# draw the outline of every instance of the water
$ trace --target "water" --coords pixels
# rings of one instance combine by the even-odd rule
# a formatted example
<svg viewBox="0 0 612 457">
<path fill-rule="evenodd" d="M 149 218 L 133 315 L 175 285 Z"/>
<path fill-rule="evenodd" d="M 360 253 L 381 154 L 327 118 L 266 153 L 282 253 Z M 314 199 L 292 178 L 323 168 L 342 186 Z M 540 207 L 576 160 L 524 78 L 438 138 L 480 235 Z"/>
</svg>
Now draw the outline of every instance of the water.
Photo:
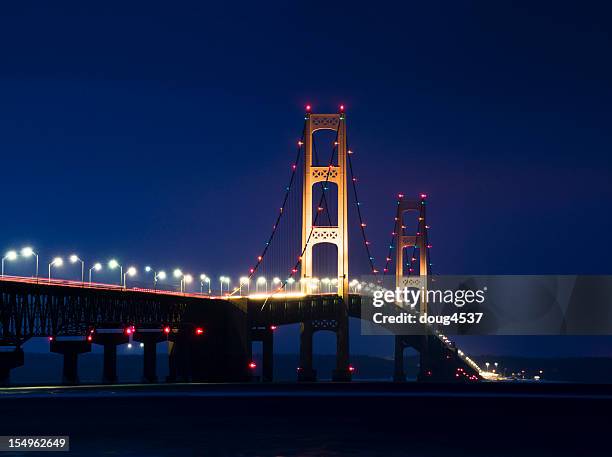
<svg viewBox="0 0 612 457">
<path fill-rule="evenodd" d="M 354 383 L 349 385 L 321 383 L 314 385 L 277 384 L 269 385 L 211 385 L 133 386 L 7 390 L 0 391 L 0 408 L 3 434 L 70 434 L 72 455 L 103 456 L 388 456 L 556 456 L 611 455 L 606 451 L 612 390 L 573 390 L 569 387 L 555 393 L 554 386 L 535 395 L 530 389 L 540 389 L 544 386 L 512 386 L 504 392 L 501 387 L 485 387 L 417 386 L 412 384 Z"/>
</svg>

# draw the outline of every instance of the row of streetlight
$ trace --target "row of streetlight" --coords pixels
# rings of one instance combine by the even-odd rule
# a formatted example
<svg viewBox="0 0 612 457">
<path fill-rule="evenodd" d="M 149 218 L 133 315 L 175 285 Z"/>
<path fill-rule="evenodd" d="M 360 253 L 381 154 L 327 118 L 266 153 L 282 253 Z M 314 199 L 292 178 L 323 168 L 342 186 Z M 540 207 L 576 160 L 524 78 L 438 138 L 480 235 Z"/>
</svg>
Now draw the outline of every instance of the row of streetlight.
<svg viewBox="0 0 612 457">
<path fill-rule="evenodd" d="M 20 251 L 12 250 L 8 251 L 1 259 L 1 268 L 0 275 L 4 276 L 6 261 L 14 261 L 21 257 L 28 258 L 34 256 L 36 260 L 36 268 L 35 277 L 39 279 L 39 255 L 30 247 L 24 247 Z M 120 275 L 120 285 L 126 288 L 127 282 L 127 276 L 131 277 L 137 275 L 137 270 L 135 266 L 130 266 L 124 271 L 123 266 L 116 259 L 112 259 L 106 264 L 110 270 L 119 269 Z M 185 289 L 185 286 L 193 281 L 193 277 L 189 274 L 185 274 L 178 268 L 173 271 L 174 278 L 180 279 L 180 286 L 182 293 Z M 52 279 L 52 270 L 63 266 L 65 260 L 61 257 L 54 257 L 48 264 L 48 280 Z M 167 274 L 163 271 L 154 271 L 150 266 L 146 266 L 144 271 L 148 273 L 153 272 L 154 286 L 156 288 L 158 280 L 166 280 Z M 85 262 L 78 255 L 72 254 L 69 258 L 70 263 L 81 263 L 81 282 L 85 282 Z M 103 265 L 99 262 L 95 262 L 88 270 L 88 281 L 92 284 L 92 276 L 93 272 L 103 270 Z M 205 282 L 208 284 L 208 293 L 211 293 L 210 279 L 206 275 L 202 274 L 200 278 L 202 293 Z"/>
<path fill-rule="evenodd" d="M 291 277 L 285 281 L 289 290 L 294 290 L 295 282 L 306 283 L 311 290 L 322 289 L 326 288 L 329 293 L 338 286 L 338 278 L 303 278 L 297 281 Z M 19 252 L 15 250 L 8 251 L 1 259 L 1 275 L 4 276 L 5 261 L 15 261 L 20 256 L 25 258 L 36 257 L 36 268 L 35 277 L 39 279 L 39 256 L 30 246 L 22 248 Z M 120 286 L 127 287 L 127 277 L 134 277 L 138 272 L 135 266 L 130 266 L 124 271 L 123 266 L 115 259 L 110 259 L 107 264 L 110 270 L 120 269 Z M 180 291 L 184 292 L 188 283 L 192 283 L 194 279 L 192 275 L 184 273 L 181 269 L 177 268 L 173 270 L 173 277 L 180 281 Z M 168 277 L 164 270 L 157 271 L 147 265 L 144 269 L 146 273 L 152 273 L 155 290 L 159 280 L 164 280 Z M 204 293 L 206 287 L 208 295 L 212 294 L 211 278 L 202 273 L 199 277 L 200 283 L 200 293 Z M 52 270 L 64 265 L 64 258 L 55 256 L 48 264 L 48 280 L 52 280 Z M 268 292 L 268 278 L 261 276 L 255 280 L 255 293 Z M 230 293 L 231 278 L 227 276 L 219 276 L 220 296 L 225 292 Z M 72 254 L 69 258 L 71 264 L 81 263 L 81 282 L 85 282 L 85 263 L 77 254 Z M 242 294 L 244 287 L 249 295 L 251 278 L 242 276 L 239 280 L 239 287 L 234 289 Z M 103 265 L 97 261 L 88 270 L 88 281 L 92 284 L 92 274 L 103 269 Z M 352 280 L 349 285 L 355 292 L 362 287 L 358 280 Z M 282 283 L 280 277 L 275 277 L 269 282 L 278 289 Z"/>
</svg>

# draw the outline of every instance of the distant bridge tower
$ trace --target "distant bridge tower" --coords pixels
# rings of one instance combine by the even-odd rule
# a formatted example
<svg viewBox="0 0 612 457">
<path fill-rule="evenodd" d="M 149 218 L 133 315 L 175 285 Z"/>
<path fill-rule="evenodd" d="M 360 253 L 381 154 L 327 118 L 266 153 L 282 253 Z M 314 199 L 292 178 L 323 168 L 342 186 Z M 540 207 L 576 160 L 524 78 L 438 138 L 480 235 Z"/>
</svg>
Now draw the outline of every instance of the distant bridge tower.
<svg viewBox="0 0 612 457">
<path fill-rule="evenodd" d="M 426 197 L 423 193 L 418 200 L 413 200 L 405 199 L 401 193 L 398 199 L 398 204 L 394 234 L 395 238 L 396 254 L 396 287 L 400 288 L 409 287 L 427 288 L 427 278 L 429 267 L 427 251 Z M 404 276 L 404 249 L 416 246 L 419 252 L 419 277 Z M 418 216 L 417 232 L 413 235 L 403 235 L 403 217 L 405 212 L 416 212 Z M 426 301 L 421 300 L 419 310 L 422 314 L 427 311 Z"/>
<path fill-rule="evenodd" d="M 337 245 L 337 261 L 338 295 L 348 302 L 349 290 L 348 267 L 348 231 L 347 222 L 348 216 L 347 193 L 347 157 L 346 124 L 344 111 L 337 114 L 306 114 L 304 149 L 305 164 L 304 168 L 303 197 L 302 246 L 304 252 L 301 263 L 302 290 L 305 294 L 309 291 L 310 281 L 313 276 L 313 246 L 322 243 L 329 243 Z M 313 226 L 313 187 L 317 182 L 327 182 L 337 184 L 337 206 L 338 210 L 337 221 L 337 226 Z M 337 165 L 327 166 L 313 166 L 313 133 L 319 130 L 328 130 L 337 131 Z"/>
</svg>

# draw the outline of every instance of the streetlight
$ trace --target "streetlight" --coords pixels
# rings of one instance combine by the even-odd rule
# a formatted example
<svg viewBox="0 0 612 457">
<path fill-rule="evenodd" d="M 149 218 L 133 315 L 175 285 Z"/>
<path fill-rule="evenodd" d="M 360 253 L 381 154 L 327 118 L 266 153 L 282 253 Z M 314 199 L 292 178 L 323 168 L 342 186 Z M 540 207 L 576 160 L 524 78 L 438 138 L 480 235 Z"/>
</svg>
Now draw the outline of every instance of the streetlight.
<svg viewBox="0 0 612 457">
<path fill-rule="evenodd" d="M 182 281 L 183 273 L 181 269 L 177 268 L 175 270 L 174 268 L 173 274 L 174 278 L 179 279 L 179 288 L 182 293 L 182 286 L 183 282 Z"/>
<path fill-rule="evenodd" d="M 1 276 L 4 276 L 4 266 L 5 260 L 13 261 L 17 259 L 18 255 L 16 251 L 12 250 L 9 250 L 2 259 L 1 264 Z"/>
<path fill-rule="evenodd" d="M 28 258 L 32 256 L 35 256 L 36 260 L 36 270 L 35 277 L 38 278 L 39 274 L 39 259 L 38 254 L 33 251 L 32 247 L 23 247 L 20 252 L 23 257 Z"/>
<path fill-rule="evenodd" d="M 295 282 L 295 279 L 293 277 L 289 277 L 291 278 L 288 278 L 286 282 L 290 285 L 292 290 L 293 290 L 293 287 L 292 287 Z"/>
<path fill-rule="evenodd" d="M 116 259 L 111 259 L 108 263 L 108 267 L 112 270 L 118 267 L 119 267 L 120 271 L 120 286 L 123 279 L 123 270 L 122 265 L 120 265 Z"/>
<path fill-rule="evenodd" d="M 149 273 L 153 271 L 154 280 L 154 288 L 155 286 L 156 274 L 157 274 L 152 268 L 152 267 L 147 265 L 147 266 L 144 267 L 144 271 L 147 273 Z"/>
<path fill-rule="evenodd" d="M 166 278 L 166 276 L 165 272 L 161 271 L 160 270 L 159 274 L 150 266 L 145 266 L 144 270 L 147 273 L 153 272 L 154 286 L 155 291 L 156 289 L 156 285 L 158 278 L 162 280 Z"/>
<path fill-rule="evenodd" d="M 324 278 L 320 281 L 324 284 L 328 286 L 327 287 L 328 293 L 331 293 L 331 282 L 330 278 L 326 278 L 328 277 Z"/>
<path fill-rule="evenodd" d="M 205 274 L 201 274 L 200 276 L 201 292 L 202 293 L 203 291 L 203 287 L 204 283 L 207 283 L 208 287 L 208 293 L 210 296 L 211 292 L 211 282 L 210 278 L 206 275 Z"/>
<path fill-rule="evenodd" d="M 242 294 L 242 289 L 243 285 L 246 285 L 247 287 L 247 295 L 249 295 L 250 291 L 250 281 L 249 277 L 241 277 L 239 281 L 239 292 L 241 296 Z"/>
<path fill-rule="evenodd" d="M 267 294 L 267 281 L 265 277 L 261 276 L 257 278 L 256 285 L 256 292 L 259 292 L 259 286 L 260 284 L 264 284 L 265 286 L 265 291 Z"/>
<path fill-rule="evenodd" d="M 84 282 L 84 261 L 81 259 L 75 254 L 74 254 L 70 256 L 70 262 L 73 263 L 80 262 L 81 264 L 81 282 Z"/>
<path fill-rule="evenodd" d="M 131 265 L 123 275 L 123 287 L 126 288 L 126 279 L 128 275 L 132 277 L 132 276 L 136 275 L 137 271 L 135 267 L 132 266 Z"/>
<path fill-rule="evenodd" d="M 156 285 L 158 280 L 165 280 L 167 276 L 165 272 L 163 270 L 159 272 L 154 272 L 154 288 L 156 291 Z"/>
<path fill-rule="evenodd" d="M 229 292 L 230 278 L 225 276 L 220 276 L 219 280 L 220 282 L 220 294 L 223 295 L 223 283 L 226 283 L 228 286 L 228 290 Z"/>
<path fill-rule="evenodd" d="M 278 285 L 282 283 L 281 282 L 280 278 L 276 277 L 274 277 L 272 281 L 272 282 L 274 285 Z"/>
<path fill-rule="evenodd" d="M 318 289 L 318 285 L 320 281 L 318 278 L 312 278 L 310 282 L 311 291 L 312 290 L 316 290 Z"/>
<path fill-rule="evenodd" d="M 49 263 L 48 268 L 48 279 L 50 282 L 51 278 L 51 268 L 52 266 L 61 267 L 63 264 L 63 259 L 60 257 L 56 257 Z"/>
<path fill-rule="evenodd" d="M 489 362 L 485 362 L 486 368 L 487 373 L 489 371 L 489 367 L 490 363 Z"/>
<path fill-rule="evenodd" d="M 184 293 L 186 289 L 186 285 L 192 282 L 193 281 L 193 277 L 189 274 L 187 274 L 183 276 L 182 281 L 182 290 Z"/>
<path fill-rule="evenodd" d="M 331 285 L 337 289 L 338 288 L 338 284 L 339 284 L 338 278 L 332 278 L 331 281 Z"/>
<path fill-rule="evenodd" d="M 92 281 L 92 270 L 99 271 L 103 268 L 102 267 L 101 263 L 95 263 L 89 270 L 89 282 L 91 285 Z"/>
</svg>

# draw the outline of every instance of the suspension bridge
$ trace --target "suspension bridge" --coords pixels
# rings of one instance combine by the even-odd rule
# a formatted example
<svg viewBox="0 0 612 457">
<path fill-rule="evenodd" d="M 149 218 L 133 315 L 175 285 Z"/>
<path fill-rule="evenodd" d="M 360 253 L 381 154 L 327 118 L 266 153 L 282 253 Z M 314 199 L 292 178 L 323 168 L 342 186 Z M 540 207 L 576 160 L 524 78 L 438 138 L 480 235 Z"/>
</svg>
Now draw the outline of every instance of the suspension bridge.
<svg viewBox="0 0 612 457">
<path fill-rule="evenodd" d="M 377 270 L 367 235 L 348 138 L 344 106 L 332 114 L 313 113 L 307 106 L 302 132 L 275 220 L 261 250 L 236 287 L 230 288 L 229 278 L 220 278 L 220 294 L 212 294 L 208 277 L 208 291 L 189 292 L 182 286 L 192 277 L 182 274 L 180 291 L 158 288 L 156 272 L 154 287 L 127 287 L 127 276 L 134 271 L 123 272 L 121 285 L 92 283 L 91 273 L 99 264 L 92 266 L 86 282 L 84 262 L 76 257 L 82 268 L 81 281 L 52 279 L 51 268 L 62 261 L 55 259 L 49 264 L 48 277 L 29 277 L 5 276 L 3 267 L 0 288 L 0 383 L 8 383 L 11 370 L 24 364 L 23 342 L 35 337 L 48 337 L 51 351 L 63 355 L 63 377 L 66 384 L 78 384 L 78 355 L 90 351 L 93 343 L 104 347 L 103 383 L 117 383 L 117 346 L 135 340 L 144 346 L 144 382 L 157 382 L 156 345 L 164 340 L 169 342 L 169 380 L 224 382 L 250 380 L 256 367 L 252 357 L 253 342 L 262 341 L 263 355 L 261 378 L 265 381 L 273 381 L 273 332 L 281 325 L 300 324 L 300 364 L 296 371 L 298 381 L 316 381 L 317 374 L 313 366 L 313 335 L 320 331 L 330 331 L 336 334 L 336 366 L 331 378 L 336 381 L 351 381 L 349 319 L 361 319 L 361 304 L 368 299 L 366 290 L 377 286 L 385 276 L 395 275 L 395 283 L 401 288 L 411 276 L 423 278 L 431 274 L 430 249 L 426 216 L 427 197 L 424 193 L 413 199 L 398 195 L 388 252 L 383 269 Z M 432 330 L 423 335 L 395 336 L 395 381 L 404 381 L 404 350 L 410 346 L 420 353 L 419 380 L 470 382 L 482 379 L 484 372 L 445 336 Z M 334 140 L 322 145 L 316 139 L 324 130 L 331 134 Z M 355 228 L 361 249 L 349 243 L 349 235 Z M 369 274 L 370 281 L 359 280 L 361 274 Z M 422 303 L 419 313 L 426 312 Z"/>
</svg>

